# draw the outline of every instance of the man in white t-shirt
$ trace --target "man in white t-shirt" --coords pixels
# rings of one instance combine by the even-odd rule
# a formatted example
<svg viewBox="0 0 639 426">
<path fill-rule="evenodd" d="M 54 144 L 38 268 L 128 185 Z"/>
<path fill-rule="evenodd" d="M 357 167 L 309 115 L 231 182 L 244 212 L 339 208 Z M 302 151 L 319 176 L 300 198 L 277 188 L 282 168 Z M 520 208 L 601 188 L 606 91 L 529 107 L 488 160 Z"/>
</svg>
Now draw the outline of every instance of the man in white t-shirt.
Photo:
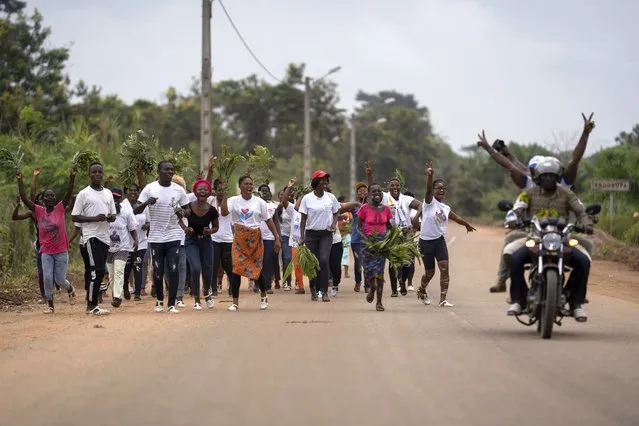
<svg viewBox="0 0 639 426">
<path fill-rule="evenodd" d="M 85 283 L 87 307 L 87 314 L 94 315 L 107 315 L 109 311 L 98 306 L 100 293 L 100 286 L 106 270 L 106 262 L 110 244 L 109 223 L 116 220 L 116 208 L 111 191 L 102 186 L 103 176 L 103 167 L 99 162 L 94 162 L 89 166 L 90 185 L 85 188 L 78 193 L 72 212 L 72 221 L 82 226 L 82 236 L 85 246 L 82 252 L 85 266 Z"/>
<path fill-rule="evenodd" d="M 134 208 L 135 214 L 139 214 L 148 208 L 149 212 L 149 227 L 148 242 L 153 262 L 153 277 L 157 298 L 155 312 L 162 312 L 164 308 L 164 287 L 163 283 L 165 260 L 167 261 L 168 269 L 169 292 L 168 299 L 169 313 L 179 313 L 175 305 L 178 291 L 179 275 L 178 267 L 181 242 L 184 236 L 184 232 L 179 225 L 181 209 L 187 207 L 188 203 L 186 191 L 179 185 L 173 182 L 174 166 L 170 161 L 165 160 L 158 163 L 158 180 L 145 186 L 139 197 L 140 204 Z"/>
</svg>

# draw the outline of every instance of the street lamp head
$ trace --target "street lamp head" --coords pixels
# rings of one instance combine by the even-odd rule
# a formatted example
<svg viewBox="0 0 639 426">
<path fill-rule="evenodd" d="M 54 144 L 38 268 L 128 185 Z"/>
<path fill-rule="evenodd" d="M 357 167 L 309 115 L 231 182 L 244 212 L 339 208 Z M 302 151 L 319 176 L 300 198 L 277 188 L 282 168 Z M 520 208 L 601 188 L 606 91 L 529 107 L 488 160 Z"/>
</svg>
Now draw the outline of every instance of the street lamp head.
<svg viewBox="0 0 639 426">
<path fill-rule="evenodd" d="M 328 71 L 327 75 L 333 74 L 341 70 L 341 66 L 335 66 Z"/>
</svg>

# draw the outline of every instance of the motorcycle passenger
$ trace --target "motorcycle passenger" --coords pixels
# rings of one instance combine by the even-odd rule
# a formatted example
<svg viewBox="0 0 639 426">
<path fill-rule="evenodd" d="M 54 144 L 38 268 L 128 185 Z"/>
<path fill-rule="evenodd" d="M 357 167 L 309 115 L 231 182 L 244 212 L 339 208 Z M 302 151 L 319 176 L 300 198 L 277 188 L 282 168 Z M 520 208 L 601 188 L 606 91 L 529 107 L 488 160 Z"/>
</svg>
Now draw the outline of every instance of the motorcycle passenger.
<svg viewBox="0 0 639 426">
<path fill-rule="evenodd" d="M 576 195 L 569 190 L 558 185 L 561 179 L 563 169 L 561 163 L 553 158 L 546 158 L 537 165 L 536 171 L 540 185 L 520 194 L 514 210 L 519 217 L 530 217 L 535 216 L 540 219 L 544 217 L 562 217 L 567 218 L 572 211 L 586 229 L 586 233 L 592 233 L 592 223 L 583 205 Z M 565 264 L 573 268 L 571 275 L 572 291 L 569 301 L 573 310 L 573 315 L 577 322 L 584 322 L 588 319 L 583 304 L 585 299 L 587 283 L 590 269 L 590 259 L 587 254 L 579 250 L 572 250 L 570 255 Z M 510 295 L 513 302 L 507 311 L 507 315 L 520 315 L 526 304 L 528 290 L 524 274 L 524 265 L 531 260 L 529 250 L 525 245 L 525 238 L 510 244 L 521 243 L 520 247 L 513 250 L 509 260 L 511 283 Z"/>
<path fill-rule="evenodd" d="M 507 288 L 506 283 L 510 275 L 510 271 L 503 255 L 501 255 L 498 270 L 498 274 L 497 283 L 490 288 L 490 292 L 493 293 L 506 292 Z M 532 182 L 536 179 L 535 174 L 535 169 L 537 165 L 544 157 L 539 155 L 535 155 L 529 160 L 528 167 L 530 175 L 530 179 L 526 175 L 526 183 L 520 188 L 525 190 L 531 188 L 527 188 L 528 182 Z M 513 230 L 505 235 L 503 248 L 509 245 L 509 244 L 526 236 L 526 232 L 519 230 Z"/>
</svg>

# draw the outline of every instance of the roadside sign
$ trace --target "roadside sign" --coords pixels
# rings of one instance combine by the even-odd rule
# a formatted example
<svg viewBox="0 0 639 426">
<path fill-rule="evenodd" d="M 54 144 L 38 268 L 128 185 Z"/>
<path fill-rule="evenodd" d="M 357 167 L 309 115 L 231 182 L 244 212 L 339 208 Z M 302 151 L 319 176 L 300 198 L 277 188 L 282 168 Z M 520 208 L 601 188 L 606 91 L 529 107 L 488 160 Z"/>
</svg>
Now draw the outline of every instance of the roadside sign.
<svg viewBox="0 0 639 426">
<path fill-rule="evenodd" d="M 591 190 L 598 192 L 630 192 L 630 180 L 594 180 L 591 184 Z"/>
<path fill-rule="evenodd" d="M 592 181 L 591 186 L 592 191 L 599 192 L 609 192 L 609 206 L 610 228 L 611 233 L 613 228 L 614 208 L 614 192 L 630 192 L 630 180 L 596 180 Z"/>
</svg>

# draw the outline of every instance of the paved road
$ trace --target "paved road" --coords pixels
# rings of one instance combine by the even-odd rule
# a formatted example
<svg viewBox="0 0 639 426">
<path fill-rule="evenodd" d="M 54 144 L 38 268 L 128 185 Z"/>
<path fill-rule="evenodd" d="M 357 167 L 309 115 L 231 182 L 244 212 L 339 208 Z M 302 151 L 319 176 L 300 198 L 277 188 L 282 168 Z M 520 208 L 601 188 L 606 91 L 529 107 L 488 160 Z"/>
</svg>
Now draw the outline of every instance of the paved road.
<svg viewBox="0 0 639 426">
<path fill-rule="evenodd" d="M 504 295 L 490 295 L 486 289 L 492 282 L 499 237 L 480 233 L 468 235 L 453 227 L 450 237 L 457 237 L 450 249 L 452 258 L 451 309 L 418 305 L 414 295 L 386 300 L 386 312 L 379 313 L 352 290 L 352 280 L 347 280 L 338 299 L 330 303 L 311 303 L 308 297 L 283 294 L 272 296 L 270 311 L 258 312 L 258 299 L 245 293 L 239 313 L 225 312 L 226 303 L 214 312 L 184 312 L 176 316 L 153 314 L 150 302 L 106 318 L 88 319 L 80 313 L 57 313 L 55 318 L 42 318 L 54 327 L 59 320 L 70 323 L 65 331 L 0 353 L 0 424 L 5 425 L 266 425 L 397 425 L 580 425 L 639 425 L 639 331 L 636 323 L 638 305 L 592 294 L 587 325 L 568 321 L 550 340 L 542 341 L 533 328 L 524 328 L 505 316 Z"/>
</svg>

